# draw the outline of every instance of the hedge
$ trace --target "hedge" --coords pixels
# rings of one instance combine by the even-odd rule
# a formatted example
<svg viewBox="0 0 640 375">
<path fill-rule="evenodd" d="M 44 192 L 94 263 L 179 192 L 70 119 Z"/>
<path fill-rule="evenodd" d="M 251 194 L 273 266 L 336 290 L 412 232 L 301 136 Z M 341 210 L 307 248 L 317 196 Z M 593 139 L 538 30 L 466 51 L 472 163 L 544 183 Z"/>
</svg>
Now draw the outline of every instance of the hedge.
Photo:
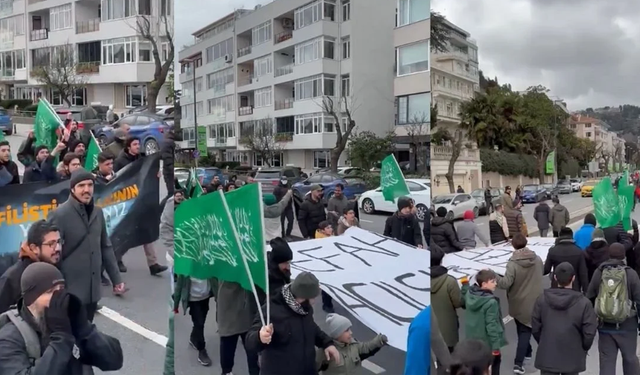
<svg viewBox="0 0 640 375">
<path fill-rule="evenodd" d="M 33 104 L 33 101 L 29 99 L 9 99 L 7 100 L 1 100 L 0 103 L 0 107 L 5 108 L 3 109 L 13 110 L 16 105 L 17 105 L 19 109 L 23 110 L 27 107 Z"/>
<path fill-rule="evenodd" d="M 512 153 L 500 150 L 499 151 L 484 149 L 480 149 L 480 158 L 482 162 L 482 168 L 483 172 L 493 172 L 508 176 L 514 176 L 523 175 L 529 177 L 538 177 L 538 168 L 536 158 L 531 155 Z"/>
</svg>

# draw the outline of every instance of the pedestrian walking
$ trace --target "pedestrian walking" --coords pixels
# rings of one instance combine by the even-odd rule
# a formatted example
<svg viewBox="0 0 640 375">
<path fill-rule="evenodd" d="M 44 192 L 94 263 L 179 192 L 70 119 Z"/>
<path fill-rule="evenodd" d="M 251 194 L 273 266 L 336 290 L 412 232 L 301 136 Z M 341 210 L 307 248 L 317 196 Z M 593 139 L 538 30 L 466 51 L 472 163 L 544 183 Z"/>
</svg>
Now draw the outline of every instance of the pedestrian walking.
<svg viewBox="0 0 640 375">
<path fill-rule="evenodd" d="M 546 202 L 542 200 L 536 207 L 533 214 L 533 219 L 537 222 L 537 226 L 539 231 L 539 237 L 547 237 L 548 232 L 550 225 L 550 218 L 551 212 L 550 208 Z"/>
<path fill-rule="evenodd" d="M 492 244 L 504 242 L 508 240 L 510 236 L 508 222 L 504 214 L 504 206 L 501 204 L 496 204 L 494 213 L 491 214 L 489 218 L 489 228 L 490 240 Z"/>
<path fill-rule="evenodd" d="M 408 245 L 420 248 L 423 248 L 423 243 L 421 230 L 418 219 L 412 211 L 413 207 L 413 203 L 411 199 L 407 197 L 399 197 L 397 204 L 398 210 L 391 216 L 386 219 L 383 235 L 387 237 L 393 238 Z"/>
<path fill-rule="evenodd" d="M 268 298 L 265 295 L 261 300 L 261 304 L 266 302 L 270 298 L 278 294 L 285 285 L 291 283 L 291 270 L 290 266 L 293 258 L 293 253 L 288 243 L 283 238 L 276 238 L 270 241 L 271 250 L 267 253 L 269 285 Z"/>
<path fill-rule="evenodd" d="M 558 197 L 553 197 L 552 201 L 554 205 L 551 211 L 549 218 L 552 228 L 554 237 L 558 237 L 561 229 L 569 224 L 570 219 L 570 215 L 568 209 L 564 205 L 560 204 L 560 201 Z"/>
<path fill-rule="evenodd" d="M 595 229 L 596 223 L 596 217 L 592 213 L 588 213 L 584 218 L 584 222 L 580 229 L 574 233 L 574 239 L 577 246 L 584 250 L 591 244 L 593 237 L 593 233 Z"/>
<path fill-rule="evenodd" d="M 494 209 L 492 199 L 493 201 L 493 197 L 491 191 L 491 187 L 487 186 L 484 192 L 485 207 L 486 211 L 486 215 L 490 215 L 493 211 Z"/>
<path fill-rule="evenodd" d="M 447 215 L 447 210 L 443 207 L 439 207 L 436 211 L 436 217 L 431 220 L 431 226 L 430 241 L 438 246 L 446 253 L 450 253 L 464 250 L 464 245 L 460 242 L 454 225 L 452 221 L 446 217 Z"/>
<path fill-rule="evenodd" d="M 123 294 L 125 290 L 125 285 L 122 281 L 117 265 L 114 252 L 107 234 L 104 216 L 101 208 L 96 206 L 93 198 L 94 188 L 94 176 L 82 168 L 73 173 L 70 179 L 70 198 L 49 214 L 49 219 L 60 231 L 63 244 L 62 258 L 60 262 L 60 268 L 65 277 L 67 290 L 78 297 L 86 307 L 89 320 L 93 320 L 101 294 L 101 284 L 100 275 L 103 262 L 105 269 L 114 285 L 113 290 L 115 294 Z"/>
<path fill-rule="evenodd" d="M 300 231 L 303 238 L 308 239 L 314 238 L 316 232 L 321 222 L 326 221 L 326 214 L 324 204 L 322 201 L 322 192 L 323 188 L 319 185 L 313 185 L 310 190 L 310 192 L 302 203 L 297 216 Z"/>
<path fill-rule="evenodd" d="M 500 203 L 504 206 L 505 210 L 512 209 L 513 209 L 514 205 L 513 204 L 513 199 L 511 195 L 512 191 L 511 187 L 510 186 L 506 186 L 504 192 L 501 197 L 501 201 Z M 517 194 L 515 198 L 518 198 Z"/>
<path fill-rule="evenodd" d="M 456 229 L 457 236 L 460 243 L 464 248 L 473 249 L 477 246 L 476 238 L 480 239 L 480 240 L 485 246 L 489 246 L 490 242 L 486 235 L 482 232 L 476 223 L 474 222 L 475 216 L 474 212 L 470 210 L 466 210 L 463 215 L 463 220 Z"/>
<path fill-rule="evenodd" d="M 590 301 L 581 293 L 573 288 L 572 284 L 575 280 L 575 272 L 571 264 L 566 261 L 557 266 L 553 276 L 558 288 L 545 289 L 542 295 L 538 297 L 534 305 L 532 315 L 532 334 L 538 345 L 536 353 L 535 367 L 541 371 L 541 375 L 576 375 L 586 370 L 586 356 L 594 341 L 598 324 L 596 315 Z"/>
<path fill-rule="evenodd" d="M 437 318 L 439 330 L 450 352 L 452 352 L 459 339 L 459 323 L 457 309 L 464 307 L 461 291 L 456 278 L 448 274 L 448 269 L 441 264 L 445 254 L 441 249 L 432 248 L 430 251 L 431 255 L 431 305 L 433 313 Z"/>
<path fill-rule="evenodd" d="M 527 239 L 519 233 L 514 236 L 512 243 L 515 250 L 507 263 L 504 276 L 497 276 L 497 287 L 506 290 L 510 316 L 514 318 L 518 339 L 513 370 L 514 374 L 525 374 L 524 361 L 532 358 L 532 347 L 530 343 L 532 332 L 531 314 L 536 300 L 542 293 L 543 264 L 541 258 L 534 252 L 527 248 Z"/>
<path fill-rule="evenodd" d="M 343 215 L 345 208 L 349 207 L 351 203 L 344 195 L 344 184 L 339 183 L 334 186 L 333 196 L 330 197 L 327 204 L 327 208 L 328 218 L 335 230 L 337 230 L 339 218 Z"/>
<path fill-rule="evenodd" d="M 572 284 L 575 291 L 579 291 L 586 292 L 589 283 L 585 257 L 582 250 L 576 245 L 573 236 L 573 231 L 569 227 L 565 227 L 560 230 L 558 238 L 554 246 L 549 249 L 544 265 L 544 275 L 551 274 L 555 269 L 555 267 L 564 262 L 570 263 L 576 272 L 576 281 Z M 551 286 L 555 288 L 557 285 L 552 274 L 551 277 Z"/>
<path fill-rule="evenodd" d="M 354 205 L 350 204 L 343 209 L 343 214 L 338 220 L 337 231 L 337 235 L 341 235 L 345 233 L 349 228 L 354 227 L 360 227 L 359 221 L 355 215 Z M 356 202 L 355 206 L 357 206 Z"/>
<path fill-rule="evenodd" d="M 460 186 L 462 185 L 458 185 L 456 192 L 456 193 L 463 194 L 464 194 L 464 189 Z"/>
<path fill-rule="evenodd" d="M 448 374 L 453 375 L 486 375 L 499 373 L 499 367 L 496 373 L 495 366 L 495 356 L 489 346 L 484 341 L 475 339 L 466 339 L 457 344 L 452 357 L 452 363 L 448 369 Z"/>
<path fill-rule="evenodd" d="M 293 202 L 289 201 L 285 208 L 280 216 L 281 236 L 283 238 L 290 238 L 292 234 L 294 222 Z M 276 203 L 281 202 L 289 189 L 289 183 L 287 178 L 283 177 L 280 181 L 279 185 L 274 188 L 273 194 L 276 199 Z"/>
<path fill-rule="evenodd" d="M 595 270 L 604 262 L 610 260 L 609 245 L 604 237 L 604 233 L 602 229 L 598 228 L 593 231 L 591 242 L 585 251 L 585 260 L 587 267 L 588 279 L 592 280 Z"/>
<path fill-rule="evenodd" d="M 16 163 L 11 160 L 11 150 L 10 143 L 3 139 L 0 143 L 0 187 L 8 186 L 9 185 L 20 184 L 20 177 L 18 167 Z"/>
<path fill-rule="evenodd" d="M 521 211 L 522 207 L 522 203 L 520 199 L 515 199 L 513 202 L 513 209 L 505 209 L 505 217 L 507 221 L 509 233 L 509 237 L 512 238 L 515 234 L 520 233 L 527 237 L 528 235 L 528 231 L 524 217 Z"/>
<path fill-rule="evenodd" d="M 108 151 L 103 151 L 98 154 L 98 164 L 97 168 L 93 172 L 96 177 L 96 182 L 102 184 L 108 184 L 115 176 L 113 169 L 113 165 L 115 157 Z"/>
</svg>

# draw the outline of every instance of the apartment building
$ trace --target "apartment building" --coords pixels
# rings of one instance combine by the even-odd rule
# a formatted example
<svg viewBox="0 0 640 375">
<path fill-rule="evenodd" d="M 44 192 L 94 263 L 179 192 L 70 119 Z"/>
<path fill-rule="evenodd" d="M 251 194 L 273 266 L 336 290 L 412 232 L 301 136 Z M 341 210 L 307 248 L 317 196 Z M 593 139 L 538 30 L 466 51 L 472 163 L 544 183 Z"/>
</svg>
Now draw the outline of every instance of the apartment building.
<svg viewBox="0 0 640 375">
<path fill-rule="evenodd" d="M 142 16 L 147 17 L 150 21 L 163 58 L 167 59 L 169 51 L 161 16 L 173 17 L 173 0 L 0 0 L 0 90 L 3 98 L 33 99 L 40 93 L 49 99 L 53 105 L 64 105 L 59 94 L 46 88 L 32 76 L 34 68 L 48 65 L 60 49 L 65 48 L 74 52 L 77 74 L 82 75 L 85 86 L 77 89 L 71 100 L 74 105 L 102 104 L 107 105 L 113 104 L 118 113 L 130 108 L 145 105 L 147 85 L 153 78 L 154 66 L 151 44 L 141 38 L 136 29 L 136 20 Z M 160 92 L 159 103 L 165 103 L 166 92 Z"/>
<path fill-rule="evenodd" d="M 460 121 L 459 110 L 462 102 L 472 99 L 479 87 L 478 58 L 478 49 L 477 45 L 468 32 L 448 21 L 444 22 L 449 31 L 448 50 L 442 53 L 431 53 L 431 86 L 433 103 L 438 109 L 438 126 L 448 129 L 450 133 L 454 133 Z M 467 192 L 482 187 L 482 171 L 479 150 L 475 147 L 471 149 L 464 147 L 454 167 L 454 186 L 461 185 Z M 434 194 L 450 192 L 445 178 L 452 155 L 452 150 L 449 146 L 437 145 L 431 145 L 431 166 Z"/>
<path fill-rule="evenodd" d="M 396 107 L 395 127 L 397 156 L 399 162 L 408 161 L 413 169 L 414 164 L 428 163 L 429 158 L 427 145 L 430 138 L 430 109 L 431 103 L 430 60 L 430 0 L 399 0 L 397 10 L 397 21 L 394 33 L 394 45 L 396 53 L 396 76 L 394 80 L 394 91 Z M 412 157 L 412 153 L 425 154 Z"/>
<path fill-rule="evenodd" d="M 614 155 L 618 153 L 621 160 L 625 160 L 626 151 L 625 140 L 615 132 L 610 130 L 609 125 L 598 119 L 579 114 L 575 114 L 571 116 L 569 124 L 570 129 L 574 131 L 577 137 L 585 139 L 589 139 L 596 143 L 596 147 L 605 151 L 610 155 Z M 596 160 L 597 164 L 602 164 L 605 160 L 598 154 Z M 613 164 L 613 156 L 609 160 L 610 168 Z"/>
<path fill-rule="evenodd" d="M 209 150 L 217 154 L 220 160 L 235 161 L 254 166 L 269 166 L 296 165 L 306 170 L 328 167 L 329 151 L 336 143 L 335 119 L 322 111 L 322 97 L 345 98 L 360 131 L 367 130 L 382 134 L 392 129 L 394 122 L 394 31 L 396 0 L 378 0 L 373 8 L 370 0 L 277 0 L 251 10 L 238 10 L 193 33 L 195 43 L 179 52 L 181 71 L 179 78 L 182 88 L 182 124 L 184 140 L 180 146 L 192 149 L 195 145 L 194 109 L 197 116 L 198 136 L 206 136 Z M 244 146 L 240 139 L 255 134 L 256 129 L 272 131 L 284 150 L 267 163 Z M 346 125 L 345 108 L 336 108 L 340 124 Z"/>
</svg>

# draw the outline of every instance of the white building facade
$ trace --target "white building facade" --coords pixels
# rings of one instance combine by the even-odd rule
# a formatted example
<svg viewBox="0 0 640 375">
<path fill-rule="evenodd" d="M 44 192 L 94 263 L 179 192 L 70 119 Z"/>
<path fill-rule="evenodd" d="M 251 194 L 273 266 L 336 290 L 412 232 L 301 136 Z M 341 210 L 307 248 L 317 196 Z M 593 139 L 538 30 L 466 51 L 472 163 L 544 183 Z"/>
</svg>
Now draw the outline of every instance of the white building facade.
<svg viewBox="0 0 640 375">
<path fill-rule="evenodd" d="M 71 48 L 75 55 L 76 73 L 84 76 L 85 87 L 78 89 L 72 99 L 72 105 L 87 105 L 92 104 L 113 105 L 118 112 L 146 104 L 147 84 L 153 80 L 154 65 L 151 44 L 141 38 L 136 29 L 137 19 L 145 16 L 150 22 L 163 60 L 168 59 L 169 47 L 165 35 L 163 18 L 169 18 L 169 29 L 173 34 L 173 0 L 0 0 L 0 85 L 2 98 L 34 99 L 39 92 L 50 100 L 53 105 L 64 105 L 60 95 L 44 88 L 42 83 L 37 81 L 31 73 L 38 64 L 45 64 L 58 48 Z M 157 104 L 163 104 L 167 101 L 166 90 L 161 90 Z"/>
<path fill-rule="evenodd" d="M 393 15 L 397 5 L 396 0 L 379 0 L 374 8 L 368 0 L 327 0 L 310 2 L 306 0 L 278 0 L 251 10 L 237 11 L 194 33 L 195 43 L 180 52 L 182 96 L 181 97 L 183 138 L 182 147 L 194 147 L 194 108 L 197 115 L 197 125 L 206 127 L 207 144 L 210 151 L 218 154 L 218 160 L 235 161 L 255 167 L 268 164 L 242 146 L 240 139 L 251 134 L 259 127 L 272 129 L 284 150 L 267 163 L 273 166 L 296 165 L 306 170 L 329 167 L 329 153 L 336 143 L 335 119 L 322 111 L 322 96 L 331 96 L 336 102 L 345 97 L 359 131 L 372 131 L 380 135 L 394 129 L 394 20 Z M 346 108 L 337 108 L 340 123 L 346 124 Z M 347 156 L 345 151 L 341 160 L 341 166 Z"/>
</svg>

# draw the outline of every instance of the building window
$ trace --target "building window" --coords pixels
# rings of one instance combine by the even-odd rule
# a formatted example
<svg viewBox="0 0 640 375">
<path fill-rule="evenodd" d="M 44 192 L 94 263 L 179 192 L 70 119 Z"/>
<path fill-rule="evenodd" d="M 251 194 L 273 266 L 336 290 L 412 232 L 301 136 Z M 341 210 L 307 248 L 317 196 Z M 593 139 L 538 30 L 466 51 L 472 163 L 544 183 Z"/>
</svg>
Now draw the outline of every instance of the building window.
<svg viewBox="0 0 640 375">
<path fill-rule="evenodd" d="M 224 144 L 227 142 L 227 138 L 232 137 L 235 135 L 234 129 L 234 123 L 223 123 L 221 124 L 215 124 L 209 126 L 209 138 L 214 140 L 218 144 Z"/>
<path fill-rule="evenodd" d="M 71 28 L 72 27 L 71 20 L 71 4 L 66 4 L 61 6 L 50 8 L 50 21 L 51 31 L 53 31 Z"/>
<path fill-rule="evenodd" d="M 350 37 L 347 37 L 342 39 L 342 59 L 349 59 L 350 57 Z"/>
<path fill-rule="evenodd" d="M 212 73 L 207 75 L 207 89 L 213 89 L 215 94 L 224 94 L 227 84 L 233 83 L 234 79 L 233 67 L 225 70 Z"/>
<path fill-rule="evenodd" d="M 295 83 L 295 100 L 302 100 L 314 98 L 322 96 L 322 76 L 315 76 L 297 81 Z"/>
<path fill-rule="evenodd" d="M 271 40 L 272 32 L 272 28 L 271 21 L 268 21 L 252 29 L 252 44 L 253 46 L 261 44 Z"/>
<path fill-rule="evenodd" d="M 255 91 L 254 95 L 255 99 L 255 108 L 267 107 L 272 105 L 272 91 L 271 87 L 267 87 L 267 88 L 260 89 Z"/>
<path fill-rule="evenodd" d="M 139 56 L 138 61 L 143 62 L 151 62 L 152 60 L 152 47 L 150 42 L 138 42 L 138 46 Z"/>
<path fill-rule="evenodd" d="M 429 45 L 427 41 L 424 41 L 413 44 L 404 46 L 397 48 L 397 56 L 398 76 L 421 72 L 429 70 Z"/>
<path fill-rule="evenodd" d="M 234 102 L 234 97 L 235 96 L 231 95 L 226 96 L 207 100 L 208 110 L 208 114 L 214 115 L 218 119 L 226 119 L 226 113 L 235 111 Z"/>
<path fill-rule="evenodd" d="M 336 19 L 336 7 L 335 0 L 324 0 L 323 5 L 324 15 L 323 13 L 323 18 L 331 21 L 335 21 Z"/>
<path fill-rule="evenodd" d="M 295 11 L 294 20 L 295 28 L 300 29 L 310 25 L 320 20 L 322 15 L 322 3 L 319 1 L 317 1 L 300 8 Z"/>
<path fill-rule="evenodd" d="M 325 116 L 321 113 L 314 113 L 310 114 L 295 116 L 293 127 L 293 129 L 286 128 L 288 131 L 292 131 L 296 134 L 310 134 L 329 133 L 333 133 L 335 129 L 335 122 L 333 118 L 329 116 Z M 288 132 L 284 130 L 284 124 L 280 125 L 280 121 L 277 121 L 279 132 Z"/>
<path fill-rule="evenodd" d="M 332 39 L 325 37 L 324 40 L 324 51 L 323 57 L 329 59 L 334 59 L 335 57 L 335 41 Z"/>
<path fill-rule="evenodd" d="M 229 122 L 231 123 L 226 123 L 227 135 L 227 137 L 235 137 L 235 123 L 233 122 Z"/>
<path fill-rule="evenodd" d="M 163 42 L 161 45 L 161 60 L 162 62 L 166 62 L 168 60 L 170 47 L 168 42 Z"/>
<path fill-rule="evenodd" d="M 188 98 L 192 97 L 193 93 L 193 81 L 190 81 L 183 84 L 182 91 L 181 93 L 183 98 Z"/>
<path fill-rule="evenodd" d="M 183 128 L 182 131 L 183 140 L 186 141 L 194 141 L 195 139 L 195 130 L 192 126 L 192 128 Z"/>
<path fill-rule="evenodd" d="M 202 116 L 204 113 L 204 102 L 201 101 L 196 103 L 196 111 L 195 116 Z"/>
<path fill-rule="evenodd" d="M 347 74 L 341 76 L 341 96 L 344 97 L 349 97 L 350 95 L 350 76 L 351 75 Z"/>
<path fill-rule="evenodd" d="M 198 92 L 202 91 L 203 82 L 203 78 L 201 77 L 197 78 L 196 77 L 195 83 L 195 87 L 196 85 L 195 91 Z"/>
<path fill-rule="evenodd" d="M 330 158 L 330 152 L 328 151 L 314 151 L 314 163 L 313 167 L 316 168 L 328 168 L 330 163 L 329 164 Z"/>
<path fill-rule="evenodd" d="M 254 153 L 254 166 L 263 167 L 261 166 L 280 167 L 284 165 L 282 163 L 284 159 L 282 153 L 277 153 L 273 155 L 272 154 L 271 160 L 263 161 L 262 157 L 259 153 Z"/>
<path fill-rule="evenodd" d="M 335 79 L 336 78 L 332 77 L 325 76 L 323 80 L 324 81 L 323 94 L 325 96 L 334 96 L 335 94 Z"/>
<path fill-rule="evenodd" d="M 271 55 L 270 55 L 254 60 L 254 75 L 257 77 L 268 75 L 273 73 L 273 64 Z"/>
<path fill-rule="evenodd" d="M 127 108 L 144 106 L 146 105 L 147 85 L 125 85 L 125 105 Z"/>
<path fill-rule="evenodd" d="M 173 1 L 169 0 L 161 0 L 160 6 L 161 16 L 171 16 L 172 14 L 172 5 Z"/>
<path fill-rule="evenodd" d="M 212 46 L 205 49 L 206 63 L 210 63 L 217 60 L 222 58 L 226 55 L 233 55 L 233 39 L 231 38 Z"/>
<path fill-rule="evenodd" d="M 129 38 L 121 38 L 102 41 L 102 65 L 118 64 L 136 62 L 137 39 L 131 37 Z"/>
<path fill-rule="evenodd" d="M 295 50 L 295 61 L 296 65 L 301 65 L 319 59 L 321 51 L 320 52 L 322 38 L 316 38 L 316 39 L 309 41 L 296 45 Z"/>
<path fill-rule="evenodd" d="M 103 21 L 116 20 L 137 15 L 139 13 L 136 7 L 136 0 L 101 0 L 101 20 Z M 146 10 L 148 10 L 148 0 L 139 0 L 140 4 L 140 14 L 147 14 Z"/>
<path fill-rule="evenodd" d="M 398 0 L 397 22 L 398 26 L 402 26 L 413 23 L 423 20 L 428 19 L 430 16 L 429 2 L 424 0 Z"/>
<path fill-rule="evenodd" d="M 343 0 L 342 3 L 342 21 L 349 21 L 350 19 L 350 1 L 348 0 Z"/>
<path fill-rule="evenodd" d="M 415 94 L 417 95 L 402 96 L 397 98 L 397 121 L 398 125 L 415 124 L 422 124 L 430 122 L 430 106 L 431 102 L 430 93 Z"/>
</svg>

